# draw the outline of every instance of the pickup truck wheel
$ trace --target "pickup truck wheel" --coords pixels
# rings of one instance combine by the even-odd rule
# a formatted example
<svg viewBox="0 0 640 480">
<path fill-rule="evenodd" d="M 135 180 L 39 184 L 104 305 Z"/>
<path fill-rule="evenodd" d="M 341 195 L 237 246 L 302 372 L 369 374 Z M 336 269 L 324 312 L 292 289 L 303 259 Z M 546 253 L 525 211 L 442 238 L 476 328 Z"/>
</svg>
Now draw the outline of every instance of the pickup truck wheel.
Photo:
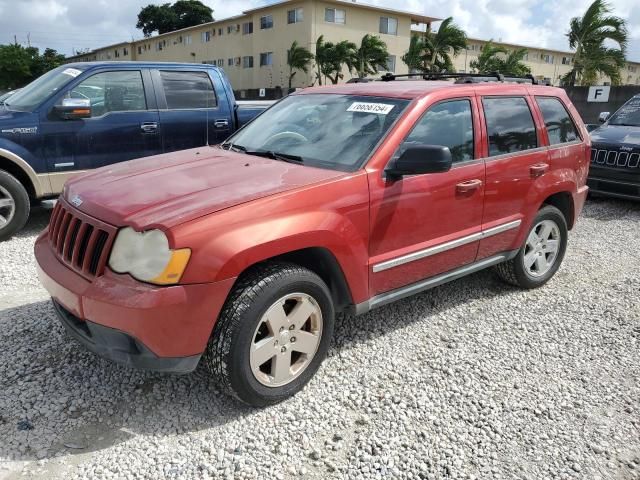
<svg viewBox="0 0 640 480">
<path fill-rule="evenodd" d="M 537 214 L 528 233 L 523 246 L 512 260 L 499 264 L 495 268 L 499 276 L 505 281 L 514 285 L 529 289 L 540 287 L 549 281 L 558 270 L 565 254 L 568 237 L 568 230 L 565 216 L 555 207 L 546 204 Z"/>
<path fill-rule="evenodd" d="M 216 324 L 204 358 L 205 364 L 226 391 L 243 402 L 253 406 L 261 407 L 279 402 L 293 395 L 303 388 L 315 373 L 326 355 L 333 332 L 334 322 L 334 308 L 329 290 L 321 278 L 311 271 L 293 264 L 283 263 L 272 263 L 258 267 L 241 278 L 230 295 Z"/>
<path fill-rule="evenodd" d="M 20 182 L 13 176 L 7 172 L 0 170 L 0 241 L 8 239 L 15 233 L 24 227 L 29 216 L 30 208 L 30 201 L 27 192 Z"/>
</svg>

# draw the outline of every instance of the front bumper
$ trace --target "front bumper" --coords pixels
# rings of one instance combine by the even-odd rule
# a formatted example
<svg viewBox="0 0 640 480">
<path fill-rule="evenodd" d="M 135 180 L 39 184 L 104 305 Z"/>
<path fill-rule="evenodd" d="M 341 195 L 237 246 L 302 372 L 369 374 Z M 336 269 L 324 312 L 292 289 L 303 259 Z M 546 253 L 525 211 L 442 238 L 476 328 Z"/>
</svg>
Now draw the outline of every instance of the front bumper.
<svg viewBox="0 0 640 480">
<path fill-rule="evenodd" d="M 50 294 L 62 323 L 71 334 L 93 352 L 116 362 L 140 368 L 184 373 L 194 369 L 206 347 L 216 320 L 235 279 L 230 279 L 213 283 L 159 287 L 138 282 L 127 275 L 119 275 L 107 270 L 105 274 L 90 281 L 71 270 L 58 260 L 50 246 L 45 232 L 37 239 L 34 249 L 40 281 Z"/>
<path fill-rule="evenodd" d="M 588 183 L 591 192 L 594 193 L 613 197 L 634 200 L 640 200 L 640 171 L 629 171 L 632 169 L 622 169 L 603 167 L 599 167 L 592 164 L 589 172 Z"/>
</svg>

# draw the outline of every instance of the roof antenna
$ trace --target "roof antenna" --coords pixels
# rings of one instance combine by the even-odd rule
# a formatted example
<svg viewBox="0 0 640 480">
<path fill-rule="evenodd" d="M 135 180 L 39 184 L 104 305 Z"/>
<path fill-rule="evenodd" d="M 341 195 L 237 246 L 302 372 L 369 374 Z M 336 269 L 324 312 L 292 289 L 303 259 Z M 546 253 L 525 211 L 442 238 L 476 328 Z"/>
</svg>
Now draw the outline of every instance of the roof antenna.
<svg viewBox="0 0 640 480">
<path fill-rule="evenodd" d="M 206 146 L 208 147 L 210 146 L 209 141 L 209 99 L 207 95 L 206 100 Z M 209 75 L 208 72 L 207 75 Z"/>
</svg>

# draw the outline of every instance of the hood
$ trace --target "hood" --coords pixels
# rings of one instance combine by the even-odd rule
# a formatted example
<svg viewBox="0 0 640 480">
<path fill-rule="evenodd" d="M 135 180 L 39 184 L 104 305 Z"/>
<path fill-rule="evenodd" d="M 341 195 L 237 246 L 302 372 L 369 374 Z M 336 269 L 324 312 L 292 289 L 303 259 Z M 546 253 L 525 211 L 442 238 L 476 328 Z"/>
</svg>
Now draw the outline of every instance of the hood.
<svg viewBox="0 0 640 480">
<path fill-rule="evenodd" d="M 232 152 L 215 147 L 204 147 L 188 150 L 130 161 L 98 169 L 67 182 L 64 193 L 66 200 L 84 213 L 115 226 L 130 225 L 139 230 L 157 227 L 168 228 L 208 214 L 257 199 L 343 175 L 345 173 L 304 166 Z"/>
<path fill-rule="evenodd" d="M 640 127 L 630 126 L 619 126 L 606 124 L 591 132 L 592 145 L 603 144 L 616 144 L 632 146 L 636 147 L 640 146 Z"/>
</svg>

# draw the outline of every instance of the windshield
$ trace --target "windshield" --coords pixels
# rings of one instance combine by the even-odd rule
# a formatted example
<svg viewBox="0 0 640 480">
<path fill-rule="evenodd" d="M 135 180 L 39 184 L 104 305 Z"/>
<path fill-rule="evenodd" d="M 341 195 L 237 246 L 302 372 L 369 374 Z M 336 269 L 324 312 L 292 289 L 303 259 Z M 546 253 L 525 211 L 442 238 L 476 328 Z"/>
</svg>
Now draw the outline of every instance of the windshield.
<svg viewBox="0 0 640 480">
<path fill-rule="evenodd" d="M 223 144 L 223 148 L 232 148 L 254 154 L 259 154 L 286 161 L 293 161 L 308 165 L 345 171 L 351 171 L 360 167 L 373 151 L 378 142 L 382 139 L 408 104 L 409 100 L 362 96 L 327 94 L 306 94 L 289 96 L 262 114 Z"/>
<path fill-rule="evenodd" d="M 71 68 L 62 66 L 48 72 L 32 82 L 8 98 L 4 102 L 5 106 L 13 110 L 28 111 L 32 111 L 53 94 L 59 91 L 68 83 L 83 72 L 75 68 Z"/>
<path fill-rule="evenodd" d="M 614 114 L 609 121 L 609 125 L 619 125 L 640 126 L 640 95 L 631 99 Z"/>
</svg>

